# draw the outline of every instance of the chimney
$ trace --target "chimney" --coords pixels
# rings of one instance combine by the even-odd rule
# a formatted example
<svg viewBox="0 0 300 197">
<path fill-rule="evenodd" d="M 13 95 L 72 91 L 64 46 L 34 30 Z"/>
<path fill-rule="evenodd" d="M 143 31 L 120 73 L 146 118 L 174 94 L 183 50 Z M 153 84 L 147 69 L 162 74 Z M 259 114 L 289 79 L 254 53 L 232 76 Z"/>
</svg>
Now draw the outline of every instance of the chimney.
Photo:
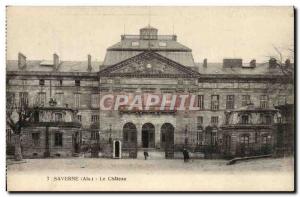
<svg viewBox="0 0 300 197">
<path fill-rule="evenodd" d="M 59 57 L 55 52 L 53 55 L 53 65 L 55 70 L 58 69 L 59 63 L 60 63 L 59 58 Z"/>
<path fill-rule="evenodd" d="M 274 58 L 270 58 L 269 63 L 269 68 L 276 68 L 277 66 L 277 60 Z"/>
<path fill-rule="evenodd" d="M 26 56 L 21 53 L 18 53 L 18 68 L 21 69 L 25 69 L 26 67 Z"/>
<path fill-rule="evenodd" d="M 89 53 L 88 55 L 88 68 L 87 69 L 89 72 L 92 71 L 91 59 L 91 55 Z"/>
<path fill-rule="evenodd" d="M 251 68 L 255 68 L 256 66 L 256 60 L 254 59 L 253 58 L 250 62 L 249 68 L 250 67 Z"/>
<path fill-rule="evenodd" d="M 207 59 L 206 57 L 203 61 L 203 68 L 207 68 Z"/>
</svg>

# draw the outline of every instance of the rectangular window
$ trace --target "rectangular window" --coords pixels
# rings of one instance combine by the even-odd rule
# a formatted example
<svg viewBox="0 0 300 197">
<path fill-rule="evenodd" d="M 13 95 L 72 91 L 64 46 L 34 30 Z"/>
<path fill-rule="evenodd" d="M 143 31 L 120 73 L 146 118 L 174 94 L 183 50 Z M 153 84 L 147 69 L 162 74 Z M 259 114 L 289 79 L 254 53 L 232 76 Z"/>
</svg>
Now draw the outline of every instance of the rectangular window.
<svg viewBox="0 0 300 197">
<path fill-rule="evenodd" d="M 10 144 L 12 141 L 12 130 L 10 129 L 6 129 L 6 140 L 7 144 Z"/>
<path fill-rule="evenodd" d="M 81 106 L 80 103 L 80 94 L 79 93 L 75 93 L 74 96 L 74 106 L 75 108 L 79 108 Z"/>
<path fill-rule="evenodd" d="M 261 115 L 261 120 L 262 124 L 264 124 L 268 125 L 272 124 L 272 119 L 270 115 Z"/>
<path fill-rule="evenodd" d="M 260 98 L 260 107 L 264 109 L 268 108 L 268 96 L 266 95 L 261 95 Z"/>
<path fill-rule="evenodd" d="M 8 103 L 6 103 L 8 107 L 10 107 L 14 105 L 15 103 L 15 93 L 11 92 L 7 92 L 6 95 L 6 102 Z"/>
<path fill-rule="evenodd" d="M 217 135 L 217 131 L 215 130 L 213 130 L 211 134 L 211 138 L 212 142 L 211 140 L 212 145 L 217 145 L 218 138 Z"/>
<path fill-rule="evenodd" d="M 63 121 L 63 117 L 61 113 L 55 113 L 55 122 L 62 122 Z"/>
<path fill-rule="evenodd" d="M 39 85 L 42 86 L 46 85 L 45 84 L 45 80 L 44 79 L 40 79 L 39 81 Z"/>
<path fill-rule="evenodd" d="M 198 95 L 198 106 L 200 109 L 201 110 L 205 109 L 204 108 L 204 95 Z"/>
<path fill-rule="evenodd" d="M 91 134 L 91 139 L 94 140 L 98 140 L 99 138 L 99 132 L 97 131 L 92 131 Z"/>
<path fill-rule="evenodd" d="M 202 131 L 199 131 L 197 132 L 196 141 L 198 145 L 202 143 Z"/>
<path fill-rule="evenodd" d="M 211 124 L 213 125 L 217 125 L 218 123 L 218 116 L 212 116 L 211 119 Z"/>
<path fill-rule="evenodd" d="M 278 98 L 278 105 L 285 105 L 286 103 L 286 96 L 284 95 L 279 95 Z"/>
<path fill-rule="evenodd" d="M 22 105 L 28 105 L 28 92 L 20 92 L 19 95 L 19 99 L 20 97 L 19 102 L 20 100 L 20 105 L 24 106 Z"/>
<path fill-rule="evenodd" d="M 34 146 L 38 146 L 40 143 L 40 133 L 32 133 L 32 141 Z"/>
<path fill-rule="evenodd" d="M 45 106 L 46 102 L 46 93 L 44 92 L 39 92 L 38 97 L 39 101 L 39 105 L 44 106 Z"/>
<path fill-rule="evenodd" d="M 234 95 L 227 95 L 226 98 L 226 109 L 234 109 Z"/>
<path fill-rule="evenodd" d="M 241 144 L 244 148 L 248 148 L 249 146 L 249 136 L 248 135 L 245 135 L 241 136 Z"/>
<path fill-rule="evenodd" d="M 64 93 L 55 93 L 55 98 L 58 106 L 63 106 L 64 98 Z"/>
<path fill-rule="evenodd" d="M 77 115 L 77 121 L 78 119 L 81 123 L 82 120 L 82 116 L 81 115 Z"/>
<path fill-rule="evenodd" d="M 63 80 L 59 80 L 58 83 L 59 86 L 62 86 L 63 84 Z"/>
<path fill-rule="evenodd" d="M 271 136 L 269 135 L 263 135 L 262 138 L 262 144 L 270 144 L 271 142 Z"/>
<path fill-rule="evenodd" d="M 246 106 L 250 104 L 251 103 L 250 96 L 251 95 L 242 95 L 242 106 Z"/>
<path fill-rule="evenodd" d="M 99 115 L 92 115 L 91 118 L 91 122 L 94 123 L 99 121 Z"/>
<path fill-rule="evenodd" d="M 203 116 L 197 116 L 197 130 L 202 130 L 203 129 L 202 124 L 203 126 Z"/>
<path fill-rule="evenodd" d="M 99 94 L 92 94 L 91 97 L 91 105 L 94 109 L 95 108 L 99 107 Z"/>
<path fill-rule="evenodd" d="M 63 144 L 63 133 L 57 132 L 55 134 L 55 138 L 54 142 L 55 146 L 62 146 Z"/>
<path fill-rule="evenodd" d="M 243 115 L 242 118 L 242 124 L 249 124 L 249 116 L 247 115 Z"/>
<path fill-rule="evenodd" d="M 211 98 L 211 110 L 219 110 L 219 95 L 212 95 Z"/>
<path fill-rule="evenodd" d="M 75 86 L 80 86 L 80 80 L 75 80 Z"/>
</svg>

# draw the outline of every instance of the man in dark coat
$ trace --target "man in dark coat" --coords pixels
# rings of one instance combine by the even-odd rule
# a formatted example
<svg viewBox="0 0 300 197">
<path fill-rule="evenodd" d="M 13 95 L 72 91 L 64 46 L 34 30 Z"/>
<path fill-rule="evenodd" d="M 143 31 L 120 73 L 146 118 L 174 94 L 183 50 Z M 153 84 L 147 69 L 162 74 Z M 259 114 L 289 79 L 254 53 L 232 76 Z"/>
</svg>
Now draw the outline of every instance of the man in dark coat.
<svg viewBox="0 0 300 197">
<path fill-rule="evenodd" d="M 147 159 L 147 158 L 149 155 L 147 151 L 144 151 L 144 157 L 146 161 Z"/>
<path fill-rule="evenodd" d="M 187 150 L 187 149 L 184 148 L 183 151 L 184 162 L 188 162 L 189 158 L 189 154 Z"/>
</svg>

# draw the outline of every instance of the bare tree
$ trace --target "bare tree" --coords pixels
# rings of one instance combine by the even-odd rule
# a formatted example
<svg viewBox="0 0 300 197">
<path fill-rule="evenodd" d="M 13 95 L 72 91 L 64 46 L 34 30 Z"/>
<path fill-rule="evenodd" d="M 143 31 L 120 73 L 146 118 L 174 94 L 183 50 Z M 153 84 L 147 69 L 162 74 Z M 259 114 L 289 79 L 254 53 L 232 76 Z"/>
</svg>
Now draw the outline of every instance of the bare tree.
<svg viewBox="0 0 300 197">
<path fill-rule="evenodd" d="M 6 108 L 6 119 L 7 127 L 8 125 L 11 129 L 14 136 L 15 156 L 15 160 L 19 161 L 22 160 L 21 141 L 22 129 L 26 123 L 27 122 L 28 122 L 32 119 L 34 112 L 36 112 L 38 108 L 38 106 L 34 106 L 30 107 L 28 103 L 28 100 L 23 98 L 17 103 L 16 103 L 14 99 L 14 95 L 7 95 Z"/>
<path fill-rule="evenodd" d="M 290 48 L 289 48 L 286 50 L 290 53 L 291 57 L 286 57 L 284 57 L 282 50 L 275 46 L 273 46 L 274 50 L 275 50 L 276 54 L 275 56 L 271 56 L 271 59 L 275 60 L 277 60 L 273 62 L 281 69 L 281 71 L 285 76 L 290 77 L 292 78 L 294 73 L 294 67 L 292 63 L 290 58 L 293 60 L 294 50 Z"/>
</svg>

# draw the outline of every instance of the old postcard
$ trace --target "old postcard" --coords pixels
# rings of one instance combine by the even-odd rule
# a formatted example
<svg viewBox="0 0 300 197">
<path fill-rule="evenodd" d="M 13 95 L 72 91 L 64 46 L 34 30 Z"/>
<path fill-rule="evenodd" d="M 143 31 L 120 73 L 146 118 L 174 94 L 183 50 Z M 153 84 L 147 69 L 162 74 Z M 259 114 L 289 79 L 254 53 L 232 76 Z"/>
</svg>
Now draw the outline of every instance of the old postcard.
<svg viewBox="0 0 300 197">
<path fill-rule="evenodd" d="M 7 191 L 196 191 L 200 192 L 235 191 L 277 191 L 294 192 L 294 74 L 294 7 L 112 7 L 41 7 L 7 6 L 6 94 L 6 151 Z"/>
</svg>

